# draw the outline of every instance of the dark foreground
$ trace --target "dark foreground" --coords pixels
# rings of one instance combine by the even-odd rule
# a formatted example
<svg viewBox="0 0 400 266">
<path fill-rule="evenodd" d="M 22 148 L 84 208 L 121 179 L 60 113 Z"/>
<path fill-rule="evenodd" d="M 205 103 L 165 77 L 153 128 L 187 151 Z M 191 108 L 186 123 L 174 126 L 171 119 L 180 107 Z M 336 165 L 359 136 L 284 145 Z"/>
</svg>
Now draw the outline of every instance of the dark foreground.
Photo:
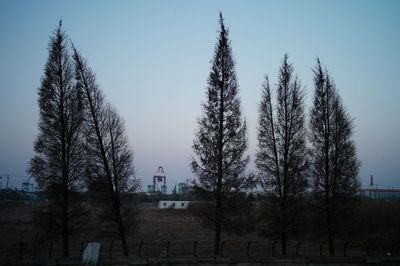
<svg viewBox="0 0 400 266">
<path fill-rule="evenodd" d="M 162 210 L 147 208 L 140 210 L 140 226 L 135 233 L 129 234 L 128 243 L 130 252 L 129 257 L 123 257 L 120 243 L 116 240 L 100 233 L 95 221 L 87 220 L 90 229 L 72 236 L 70 246 L 70 258 L 62 258 L 61 247 L 59 239 L 45 234 L 36 228 L 32 219 L 33 204 L 7 202 L 3 201 L 0 210 L 0 265 L 83 265 L 80 259 L 88 242 L 101 242 L 99 261 L 98 265 L 293 265 L 400 265 L 400 241 L 391 240 L 384 242 L 369 239 L 361 240 L 342 240 L 337 242 L 336 251 L 336 257 L 329 257 L 326 243 L 316 239 L 301 239 L 293 240 L 288 243 L 288 255 L 284 258 L 280 253 L 280 242 L 263 238 L 256 234 L 234 235 L 224 234 L 221 246 L 222 254 L 217 257 L 213 256 L 213 231 L 202 227 L 196 218 L 187 210 Z"/>
<path fill-rule="evenodd" d="M 296 257 L 292 258 L 288 257 L 274 257 L 263 259 L 234 259 L 223 257 L 205 257 L 203 258 L 127 258 L 105 259 L 100 259 L 97 264 L 98 265 L 165 265 L 223 265 L 242 266 L 251 265 L 255 266 L 274 265 L 296 265 L 300 266 L 313 265 L 342 265 L 351 266 L 374 265 L 400 265 L 400 257 Z M 86 265 L 78 258 L 69 258 L 67 259 L 58 259 L 46 260 L 41 262 L 25 261 L 5 263 L 4 265 L 26 266 L 31 265 L 35 265 L 56 266 L 60 265 L 71 266 Z"/>
</svg>

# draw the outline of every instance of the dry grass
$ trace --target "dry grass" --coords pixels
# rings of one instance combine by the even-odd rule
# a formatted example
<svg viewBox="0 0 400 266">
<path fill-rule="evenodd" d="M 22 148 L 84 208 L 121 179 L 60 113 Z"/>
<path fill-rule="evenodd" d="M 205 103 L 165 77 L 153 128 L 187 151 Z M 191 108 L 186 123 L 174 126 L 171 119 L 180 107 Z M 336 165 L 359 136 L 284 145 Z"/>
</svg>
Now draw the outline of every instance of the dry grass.
<svg viewBox="0 0 400 266">
<path fill-rule="evenodd" d="M 197 218 L 188 210 L 160 209 L 141 209 L 139 218 L 140 226 L 136 232 L 130 233 L 129 238 L 130 242 L 151 241 L 191 241 L 195 240 L 204 241 L 212 240 L 214 236 L 213 231 L 202 227 Z M 32 222 L 32 215 L 34 208 L 33 204 L 10 202 L 2 202 L 0 208 L 0 244 L 15 243 L 22 241 L 26 242 L 30 242 L 39 237 L 40 233 L 34 226 Z M 98 225 L 97 221 L 88 221 L 90 229 L 84 233 L 74 236 L 74 240 L 93 241 L 105 241 L 110 239 L 95 239 L 101 237 L 101 232 L 97 232 Z M 239 236 L 231 235 L 223 235 L 227 239 L 254 239 L 254 235 Z"/>
</svg>

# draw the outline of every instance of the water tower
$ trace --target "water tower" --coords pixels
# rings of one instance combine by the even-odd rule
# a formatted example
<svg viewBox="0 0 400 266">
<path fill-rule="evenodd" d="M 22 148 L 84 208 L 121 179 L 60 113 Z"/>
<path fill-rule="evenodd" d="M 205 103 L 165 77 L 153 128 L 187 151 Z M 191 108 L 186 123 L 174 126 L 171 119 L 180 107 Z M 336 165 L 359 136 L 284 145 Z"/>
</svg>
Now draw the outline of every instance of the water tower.
<svg viewBox="0 0 400 266">
<path fill-rule="evenodd" d="M 156 172 L 153 177 L 153 188 L 152 186 L 153 192 L 160 191 L 163 194 L 166 194 L 167 192 L 166 180 L 166 176 L 164 170 L 162 166 L 159 166 Z M 160 190 L 158 188 L 158 183 L 163 183 Z"/>
</svg>

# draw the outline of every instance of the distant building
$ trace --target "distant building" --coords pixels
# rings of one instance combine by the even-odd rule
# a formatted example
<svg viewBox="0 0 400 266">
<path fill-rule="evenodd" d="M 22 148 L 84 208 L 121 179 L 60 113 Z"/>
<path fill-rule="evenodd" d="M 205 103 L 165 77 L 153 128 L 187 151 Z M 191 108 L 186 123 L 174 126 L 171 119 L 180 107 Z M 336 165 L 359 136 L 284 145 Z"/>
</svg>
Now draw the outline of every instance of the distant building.
<svg viewBox="0 0 400 266">
<path fill-rule="evenodd" d="M 166 176 L 164 170 L 162 166 L 159 166 L 156 172 L 153 176 L 153 181 L 152 185 L 148 185 L 147 190 L 148 193 L 153 193 L 160 192 L 163 194 L 167 194 Z M 160 183 L 162 184 L 160 189 L 159 190 L 158 183 Z"/>
<path fill-rule="evenodd" d="M 178 194 L 187 194 L 188 192 L 188 185 L 185 183 L 179 183 L 178 186 Z"/>
<path fill-rule="evenodd" d="M 390 188 L 378 188 L 378 185 L 375 185 L 373 175 L 370 176 L 369 188 L 360 189 L 360 196 L 366 197 L 374 199 L 380 199 L 387 200 L 396 199 L 400 200 L 400 189 Z"/>
<path fill-rule="evenodd" d="M 160 202 L 159 200 L 159 209 L 169 209 L 167 208 L 176 209 L 187 209 L 190 202 L 191 201 L 176 201 L 164 200 L 166 201 L 161 200 Z"/>
<path fill-rule="evenodd" d="M 366 197 L 374 199 L 396 199 L 400 200 L 400 189 L 380 188 L 376 188 L 370 187 L 372 188 L 368 188 L 360 189 L 360 195 Z"/>
</svg>

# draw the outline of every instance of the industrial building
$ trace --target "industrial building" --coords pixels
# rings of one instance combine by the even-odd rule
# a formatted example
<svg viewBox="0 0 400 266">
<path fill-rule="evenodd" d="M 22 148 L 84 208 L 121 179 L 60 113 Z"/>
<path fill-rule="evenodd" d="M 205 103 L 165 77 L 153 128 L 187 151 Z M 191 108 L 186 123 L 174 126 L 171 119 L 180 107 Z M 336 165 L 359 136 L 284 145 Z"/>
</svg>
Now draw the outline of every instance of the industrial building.
<svg viewBox="0 0 400 266">
<path fill-rule="evenodd" d="M 152 185 L 148 185 L 147 192 L 149 193 L 153 193 L 160 192 L 163 194 L 167 194 L 166 177 L 164 170 L 162 166 L 159 166 L 157 170 L 153 176 Z M 161 189 L 159 189 L 158 183 L 161 183 Z"/>
<path fill-rule="evenodd" d="M 379 188 L 379 186 L 374 184 L 373 175 L 372 176 L 371 174 L 369 187 L 367 188 L 360 189 L 360 196 L 361 196 L 373 199 L 382 200 L 400 200 L 400 189 L 396 188 Z"/>
</svg>

